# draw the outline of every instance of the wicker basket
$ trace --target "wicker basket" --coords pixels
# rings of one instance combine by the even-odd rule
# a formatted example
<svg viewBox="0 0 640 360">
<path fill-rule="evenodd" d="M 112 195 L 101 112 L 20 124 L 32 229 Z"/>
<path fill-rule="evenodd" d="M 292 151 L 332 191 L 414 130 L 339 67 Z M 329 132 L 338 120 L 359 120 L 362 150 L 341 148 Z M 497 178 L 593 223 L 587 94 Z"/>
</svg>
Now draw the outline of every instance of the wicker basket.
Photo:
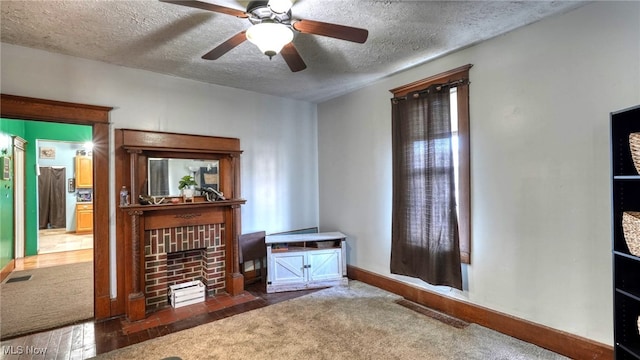
<svg viewBox="0 0 640 360">
<path fill-rule="evenodd" d="M 632 254 L 636 256 L 640 256 L 640 212 L 633 212 L 629 211 L 623 213 L 622 224 L 624 237 L 630 252 Z"/>
<path fill-rule="evenodd" d="M 640 133 L 631 133 L 629 136 L 629 142 L 632 159 L 636 170 L 640 175 Z"/>
</svg>

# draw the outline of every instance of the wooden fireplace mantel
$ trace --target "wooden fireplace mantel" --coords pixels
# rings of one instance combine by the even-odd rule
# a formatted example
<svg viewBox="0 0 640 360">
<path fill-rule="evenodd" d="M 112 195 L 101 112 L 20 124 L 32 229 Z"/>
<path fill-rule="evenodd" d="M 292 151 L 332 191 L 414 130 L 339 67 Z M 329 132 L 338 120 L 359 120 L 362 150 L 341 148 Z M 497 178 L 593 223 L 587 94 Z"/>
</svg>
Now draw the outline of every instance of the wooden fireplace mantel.
<svg viewBox="0 0 640 360">
<path fill-rule="evenodd" d="M 133 321 L 145 318 L 147 309 L 145 289 L 145 232 L 156 229 L 195 226 L 209 224 L 223 224 L 224 233 L 222 241 L 225 247 L 224 262 L 224 290 L 232 296 L 240 294 L 244 289 L 244 280 L 239 268 L 238 240 L 241 230 L 240 206 L 247 202 L 240 197 L 240 139 L 122 129 L 115 129 L 116 170 L 116 193 L 125 185 L 130 193 L 131 205 L 121 206 L 116 215 L 116 221 L 118 232 L 117 247 L 122 255 L 124 270 L 123 286 L 118 289 L 126 294 L 125 305 L 126 316 Z M 138 205 L 136 200 L 139 195 L 146 195 L 147 171 L 147 161 L 148 157 L 215 159 L 219 161 L 219 190 L 223 192 L 227 200 L 209 202 L 200 197 L 193 202 L 167 203 L 155 205 Z"/>
<path fill-rule="evenodd" d="M 141 205 L 133 204 L 126 206 L 120 206 L 121 210 L 128 211 L 139 211 L 143 212 L 148 211 L 177 210 L 177 209 L 186 210 L 190 210 L 203 208 L 220 207 L 234 207 L 242 205 L 246 203 L 246 199 L 231 199 L 227 200 L 221 200 L 212 202 L 198 201 L 191 203 L 178 203 L 176 204 L 166 203 L 154 205 Z"/>
</svg>

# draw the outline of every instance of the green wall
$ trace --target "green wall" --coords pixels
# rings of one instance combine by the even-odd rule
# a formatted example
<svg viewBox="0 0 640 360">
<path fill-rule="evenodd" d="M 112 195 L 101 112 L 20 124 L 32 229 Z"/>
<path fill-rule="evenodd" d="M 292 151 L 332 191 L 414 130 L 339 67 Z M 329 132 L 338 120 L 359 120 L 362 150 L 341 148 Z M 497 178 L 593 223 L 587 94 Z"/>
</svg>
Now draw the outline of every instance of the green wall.
<svg viewBox="0 0 640 360">
<path fill-rule="evenodd" d="M 36 171 L 37 161 L 37 155 L 36 140 L 48 140 L 86 142 L 92 140 L 92 126 L 64 124 L 59 123 L 19 120 L 0 119 L 2 123 L 0 130 L 10 135 L 19 135 L 27 141 L 25 156 L 25 180 L 26 184 L 25 205 L 26 246 L 25 256 L 37 255 L 38 218 L 37 179 Z M 11 229 L 7 231 L 10 247 L 13 247 L 13 194 L 10 202 L 5 204 L 10 207 Z M 2 234 L 2 245 L 4 249 L 5 242 L 5 224 L 0 230 Z M 2 209 L 3 217 L 5 210 L 4 196 L 3 195 Z M 7 262 L 14 256 L 11 248 L 11 256 Z M 5 223 L 4 217 L 1 222 Z"/>
<path fill-rule="evenodd" d="M 11 175 L 9 180 L 4 180 L 0 176 L 0 269 L 7 265 L 14 257 L 14 225 L 13 212 L 14 206 L 13 183 L 13 169 L 12 136 L 16 135 L 24 138 L 24 124 L 19 122 L 11 121 L 5 121 L 5 119 L 0 119 L 0 155 L 7 156 L 10 160 L 10 173 Z"/>
</svg>

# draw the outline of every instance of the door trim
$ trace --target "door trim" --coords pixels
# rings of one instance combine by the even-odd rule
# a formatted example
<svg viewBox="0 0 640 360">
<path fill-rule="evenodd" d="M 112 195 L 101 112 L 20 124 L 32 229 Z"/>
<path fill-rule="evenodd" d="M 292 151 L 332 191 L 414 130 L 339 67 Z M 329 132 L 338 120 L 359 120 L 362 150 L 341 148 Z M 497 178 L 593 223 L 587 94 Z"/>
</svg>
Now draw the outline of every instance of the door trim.
<svg viewBox="0 0 640 360">
<path fill-rule="evenodd" d="M 104 176 L 105 172 L 109 173 L 110 152 L 109 133 L 109 112 L 114 108 L 110 107 L 55 101 L 4 94 L 0 94 L 0 116 L 6 118 L 86 125 L 92 126 L 92 134 L 94 146 L 93 154 L 94 158 L 93 168 L 94 176 L 94 299 L 94 315 L 96 319 L 105 319 L 122 313 L 117 305 L 112 311 L 110 292 L 110 270 L 112 262 L 109 243 L 110 236 L 109 221 L 110 202 L 109 197 L 109 176 Z M 96 169 L 100 169 L 101 176 L 95 176 Z M 122 293 L 118 292 L 118 297 L 122 297 Z"/>
<path fill-rule="evenodd" d="M 18 136 L 13 136 L 13 159 L 14 198 L 14 239 L 16 239 L 14 245 L 14 259 L 21 258 L 25 256 L 25 215 L 24 211 L 25 189 L 25 152 L 26 140 Z M 16 209 L 22 210 L 19 217 Z"/>
</svg>

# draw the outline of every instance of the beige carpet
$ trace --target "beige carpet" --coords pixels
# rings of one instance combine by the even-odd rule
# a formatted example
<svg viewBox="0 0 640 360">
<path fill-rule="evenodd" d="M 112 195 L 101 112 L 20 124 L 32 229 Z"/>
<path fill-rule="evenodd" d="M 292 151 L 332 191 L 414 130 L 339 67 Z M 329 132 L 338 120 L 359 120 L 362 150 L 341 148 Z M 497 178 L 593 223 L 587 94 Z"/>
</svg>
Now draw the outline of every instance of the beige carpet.
<svg viewBox="0 0 640 360">
<path fill-rule="evenodd" d="M 397 296 L 356 281 L 351 281 L 348 288 L 329 288 L 312 294 L 175 333 L 100 355 L 97 359 L 161 359 L 174 356 L 185 360 L 198 359 L 345 359 L 483 359 L 567 359 L 554 353 L 474 324 L 458 329 L 397 304 Z"/>
<path fill-rule="evenodd" d="M 22 334 L 58 327 L 87 319 L 93 318 L 93 262 L 83 262 L 74 264 L 57 266 L 38 269 L 12 272 L 0 286 L 0 338 L 4 339 Z M 12 278 L 19 277 L 32 274 L 31 280 L 7 283 Z"/>
</svg>

